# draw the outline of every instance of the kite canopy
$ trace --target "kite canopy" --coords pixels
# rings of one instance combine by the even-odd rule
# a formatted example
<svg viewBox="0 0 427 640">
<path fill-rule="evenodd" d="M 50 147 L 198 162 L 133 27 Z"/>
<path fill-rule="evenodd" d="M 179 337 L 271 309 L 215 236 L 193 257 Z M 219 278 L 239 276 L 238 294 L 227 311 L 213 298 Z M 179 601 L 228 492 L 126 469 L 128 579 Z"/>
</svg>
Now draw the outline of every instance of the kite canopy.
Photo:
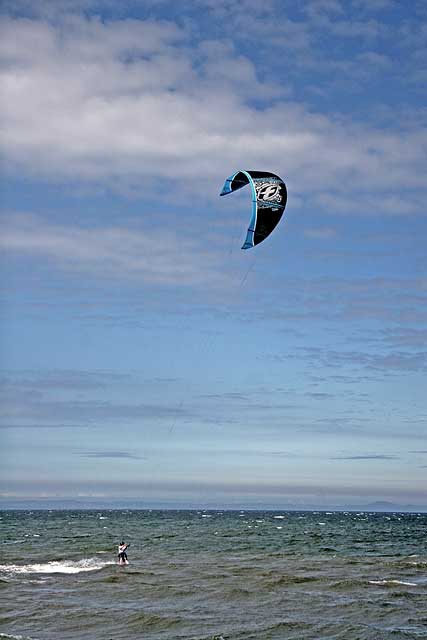
<svg viewBox="0 0 427 640">
<path fill-rule="evenodd" d="M 287 192 L 286 185 L 280 177 L 272 173 L 261 171 L 239 171 L 226 179 L 220 196 L 228 194 L 250 184 L 252 192 L 252 214 L 245 242 L 241 249 L 251 248 L 260 243 L 274 230 L 281 218 L 287 202 Z"/>
</svg>

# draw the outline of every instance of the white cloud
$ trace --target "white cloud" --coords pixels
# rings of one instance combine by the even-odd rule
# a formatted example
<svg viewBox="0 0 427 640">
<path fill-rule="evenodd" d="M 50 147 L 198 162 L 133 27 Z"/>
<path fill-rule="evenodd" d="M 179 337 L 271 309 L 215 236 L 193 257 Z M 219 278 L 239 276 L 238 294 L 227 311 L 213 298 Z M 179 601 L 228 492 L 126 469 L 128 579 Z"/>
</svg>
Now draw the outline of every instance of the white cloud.
<svg viewBox="0 0 427 640">
<path fill-rule="evenodd" d="M 285 99 L 283 85 L 261 82 L 251 61 L 236 52 L 230 43 L 211 40 L 192 46 L 185 31 L 171 23 L 133 20 L 120 20 L 112 22 L 68 16 L 56 25 L 40 20 L 4 19 L 1 31 L 3 115 L 2 147 L 8 169 L 51 179 L 69 179 L 101 182 L 112 187 L 122 184 L 147 186 L 147 180 L 166 179 L 197 187 L 193 180 L 195 173 L 218 186 L 229 171 L 246 167 L 263 167 L 289 177 L 294 194 L 347 185 L 346 203 L 353 201 L 353 191 L 392 189 L 390 195 L 404 187 L 425 188 L 424 165 L 427 136 L 423 129 L 380 131 L 365 125 L 355 125 L 336 115 L 323 116 Z M 253 96 L 265 102 L 263 109 L 250 104 Z M 383 64 L 386 60 L 371 53 L 370 62 Z"/>
<path fill-rule="evenodd" d="M 363 193 L 353 200 L 349 199 L 344 191 L 338 192 L 331 191 L 327 193 L 318 192 L 315 197 L 315 201 L 323 210 L 341 214 L 353 214 L 357 215 L 364 214 L 373 215 L 384 214 L 396 216 L 397 215 L 425 215 L 427 211 L 425 200 L 422 193 L 405 194 L 370 193 Z"/>
<path fill-rule="evenodd" d="M 207 249 L 196 238 L 165 228 L 151 228 L 147 225 L 136 228 L 115 226 L 99 228 L 82 228 L 71 226 L 50 224 L 39 217 L 31 215 L 13 215 L 3 230 L 0 240 L 1 249 L 10 253 L 16 252 L 21 255 L 38 256 L 51 261 L 62 269 L 72 272 L 89 274 L 100 278 L 135 279 L 141 283 L 161 285 L 178 285 L 188 287 L 200 287 L 208 284 L 214 291 L 216 286 L 222 289 L 229 284 L 222 265 L 223 253 Z"/>
<path fill-rule="evenodd" d="M 327 15 L 331 15 L 335 16 L 343 13 L 343 8 L 340 0 L 310 0 L 304 3 L 304 9 L 308 15 L 314 18 Z"/>
<path fill-rule="evenodd" d="M 341 351 L 327 350 L 319 348 L 303 348 L 302 351 L 306 353 L 308 359 L 313 362 L 320 362 L 327 367 L 360 367 L 372 370 L 389 372 L 396 371 L 406 371 L 411 372 L 426 371 L 427 367 L 427 351 L 415 352 L 406 352 L 396 351 L 383 354 L 378 354 L 356 351 Z"/>
<path fill-rule="evenodd" d="M 382 338 L 385 342 L 395 347 L 415 347 L 424 348 L 427 343 L 427 329 L 416 329 L 403 327 L 398 329 L 383 330 Z"/>
</svg>

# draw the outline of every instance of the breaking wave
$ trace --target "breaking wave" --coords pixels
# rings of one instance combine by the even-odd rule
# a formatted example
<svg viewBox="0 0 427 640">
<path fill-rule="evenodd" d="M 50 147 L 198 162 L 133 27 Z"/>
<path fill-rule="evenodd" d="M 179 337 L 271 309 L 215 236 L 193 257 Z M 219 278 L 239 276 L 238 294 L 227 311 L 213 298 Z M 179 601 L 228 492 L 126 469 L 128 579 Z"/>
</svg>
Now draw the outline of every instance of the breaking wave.
<svg viewBox="0 0 427 640">
<path fill-rule="evenodd" d="M 69 561 L 65 560 L 57 561 L 52 561 L 44 563 L 38 563 L 22 565 L 12 564 L 0 565 L 0 572 L 6 574 L 11 574 L 15 575 L 20 574 L 77 574 L 83 572 L 94 571 L 102 569 L 107 566 L 115 564 L 113 561 L 103 562 L 96 558 L 91 558 L 78 561 Z"/>
</svg>

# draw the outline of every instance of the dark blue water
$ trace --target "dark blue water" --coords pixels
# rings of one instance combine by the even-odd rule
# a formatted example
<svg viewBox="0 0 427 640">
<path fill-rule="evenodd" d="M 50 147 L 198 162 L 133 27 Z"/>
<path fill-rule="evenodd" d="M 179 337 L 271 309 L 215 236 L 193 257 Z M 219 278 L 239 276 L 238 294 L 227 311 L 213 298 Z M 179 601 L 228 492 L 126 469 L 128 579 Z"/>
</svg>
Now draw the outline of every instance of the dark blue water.
<svg viewBox="0 0 427 640">
<path fill-rule="evenodd" d="M 363 640 L 427 638 L 427 581 L 426 514 L 401 514 L 282 512 L 112 511 L 1 512 L 0 609 L 0 638 L 45 640 L 70 639 L 218 640 L 323 639 Z M 121 538 L 131 543 L 128 567 L 117 567 L 115 553 Z"/>
</svg>

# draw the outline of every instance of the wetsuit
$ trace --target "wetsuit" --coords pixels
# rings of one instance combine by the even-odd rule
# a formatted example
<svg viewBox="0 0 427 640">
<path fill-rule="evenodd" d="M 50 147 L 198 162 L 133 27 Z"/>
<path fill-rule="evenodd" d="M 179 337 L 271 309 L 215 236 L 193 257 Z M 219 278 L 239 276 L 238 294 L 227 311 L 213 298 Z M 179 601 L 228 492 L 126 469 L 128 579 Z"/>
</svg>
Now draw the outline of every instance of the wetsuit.
<svg viewBox="0 0 427 640">
<path fill-rule="evenodd" d="M 119 545 L 118 550 L 118 557 L 119 561 L 123 561 L 123 562 L 127 561 L 127 557 L 126 550 L 128 546 L 129 545 Z"/>
</svg>

